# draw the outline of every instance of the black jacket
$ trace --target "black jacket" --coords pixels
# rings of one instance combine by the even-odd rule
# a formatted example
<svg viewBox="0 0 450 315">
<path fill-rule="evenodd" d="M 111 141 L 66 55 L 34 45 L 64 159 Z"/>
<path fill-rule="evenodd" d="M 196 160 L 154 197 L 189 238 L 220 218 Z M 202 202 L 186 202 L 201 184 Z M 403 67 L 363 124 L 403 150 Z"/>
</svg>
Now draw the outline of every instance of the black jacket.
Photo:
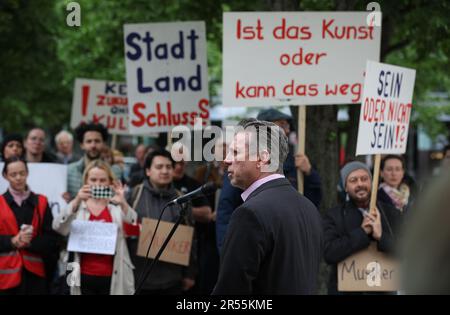
<svg viewBox="0 0 450 315">
<path fill-rule="evenodd" d="M 408 213 L 411 208 L 413 204 L 414 199 L 412 195 L 411 194 L 408 202 L 404 207 L 402 210 L 396 208 L 395 204 L 394 203 L 388 194 L 381 188 L 379 188 L 377 195 L 377 201 L 388 205 L 392 207 L 398 209 L 396 210 L 404 214 Z"/>
<path fill-rule="evenodd" d="M 359 251 L 368 247 L 374 239 L 365 233 L 361 226 L 364 217 L 351 200 L 342 205 L 331 209 L 324 215 L 324 257 L 326 262 L 331 266 L 331 270 L 328 288 L 329 294 L 337 294 L 337 264 Z M 401 220 L 401 214 L 397 209 L 385 204 L 377 203 L 377 207 L 380 211 L 382 219 L 381 223 L 383 231 L 381 239 L 377 244 L 378 251 L 392 253 L 395 246 L 395 241 Z"/>
<path fill-rule="evenodd" d="M 310 200 L 317 208 L 319 208 L 322 200 L 321 180 L 320 176 L 317 170 L 313 167 L 309 176 L 304 175 L 304 196 Z M 286 160 L 283 164 L 283 168 L 284 174 L 296 191 L 298 187 L 297 176 L 297 169 L 295 165 L 295 159 L 292 146 L 290 148 Z"/>
<path fill-rule="evenodd" d="M 322 236 L 322 230 L 320 216 L 315 206 L 310 201 L 295 190 L 286 178 L 272 180 L 262 185 L 253 192 L 244 203 L 235 210 L 232 216 L 222 249 L 220 274 L 213 294 L 312 294 L 316 293 L 318 271 L 321 258 Z"/>
</svg>

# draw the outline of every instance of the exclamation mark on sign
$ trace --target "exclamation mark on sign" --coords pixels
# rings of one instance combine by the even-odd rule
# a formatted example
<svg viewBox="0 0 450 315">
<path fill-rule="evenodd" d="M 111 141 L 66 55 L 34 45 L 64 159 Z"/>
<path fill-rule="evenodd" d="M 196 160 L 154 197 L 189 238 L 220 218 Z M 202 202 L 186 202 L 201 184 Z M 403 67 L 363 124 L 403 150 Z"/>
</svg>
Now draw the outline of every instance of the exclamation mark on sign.
<svg viewBox="0 0 450 315">
<path fill-rule="evenodd" d="M 86 85 L 83 85 L 82 88 L 82 116 L 86 116 L 87 114 L 88 106 L 89 94 L 90 86 Z"/>
<path fill-rule="evenodd" d="M 396 131 L 396 141 L 395 148 L 397 148 L 399 134 L 400 126 L 397 126 Z"/>
</svg>

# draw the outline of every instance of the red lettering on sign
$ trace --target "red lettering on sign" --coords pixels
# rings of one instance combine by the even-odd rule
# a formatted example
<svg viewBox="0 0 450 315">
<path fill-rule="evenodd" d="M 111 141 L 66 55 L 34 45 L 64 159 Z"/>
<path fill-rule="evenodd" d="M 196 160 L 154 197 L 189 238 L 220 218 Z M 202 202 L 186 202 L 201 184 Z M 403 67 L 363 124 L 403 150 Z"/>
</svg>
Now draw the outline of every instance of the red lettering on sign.
<svg viewBox="0 0 450 315">
<path fill-rule="evenodd" d="M 208 111 L 209 101 L 206 99 L 200 99 L 197 105 L 199 110 L 190 112 L 183 112 L 173 113 L 172 104 L 169 100 L 165 104 L 158 102 L 156 103 L 154 112 L 146 113 L 148 108 L 147 104 L 141 102 L 134 104 L 132 111 L 135 117 L 131 120 L 131 124 L 136 127 L 143 127 L 145 124 L 150 127 L 169 126 L 186 125 L 194 126 L 198 118 L 203 118 L 202 124 L 206 126 L 209 115 L 209 109 Z"/>
<path fill-rule="evenodd" d="M 242 86 L 238 80 L 236 83 L 236 98 L 253 98 L 270 97 L 274 97 L 276 96 L 276 92 L 275 87 L 271 85 L 267 86 Z"/>
<path fill-rule="evenodd" d="M 88 111 L 88 105 L 90 86 L 86 85 L 85 85 L 83 86 L 82 87 L 82 115 L 85 116 L 87 115 Z"/>
</svg>

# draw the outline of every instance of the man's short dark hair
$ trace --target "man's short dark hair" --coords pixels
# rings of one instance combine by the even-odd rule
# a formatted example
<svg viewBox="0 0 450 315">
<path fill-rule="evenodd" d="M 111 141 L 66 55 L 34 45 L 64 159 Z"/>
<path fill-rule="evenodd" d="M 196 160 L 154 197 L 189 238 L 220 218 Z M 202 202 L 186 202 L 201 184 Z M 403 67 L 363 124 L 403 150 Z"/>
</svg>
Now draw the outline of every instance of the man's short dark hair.
<svg viewBox="0 0 450 315">
<path fill-rule="evenodd" d="M 170 153 L 166 150 L 162 149 L 158 150 L 156 150 L 148 154 L 145 159 L 144 167 L 146 170 L 150 168 L 151 168 L 152 163 L 154 158 L 158 156 L 160 156 L 165 157 L 171 161 L 172 166 L 175 166 L 175 162 L 172 157 Z"/>
<path fill-rule="evenodd" d="M 75 130 L 75 134 L 77 139 L 79 143 L 83 143 L 85 133 L 94 131 L 100 133 L 104 142 L 107 142 L 108 138 L 108 131 L 106 127 L 102 124 L 98 123 L 94 123 L 90 122 L 91 123 L 83 123 L 78 126 Z"/>
</svg>

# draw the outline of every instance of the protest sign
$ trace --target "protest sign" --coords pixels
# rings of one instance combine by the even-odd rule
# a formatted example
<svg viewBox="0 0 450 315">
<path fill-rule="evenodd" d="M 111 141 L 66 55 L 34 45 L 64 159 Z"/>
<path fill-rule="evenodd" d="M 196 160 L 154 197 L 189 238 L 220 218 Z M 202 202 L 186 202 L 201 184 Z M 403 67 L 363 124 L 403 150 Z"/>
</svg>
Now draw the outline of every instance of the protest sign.
<svg viewBox="0 0 450 315">
<path fill-rule="evenodd" d="M 412 108 L 412 100 L 415 78 L 415 70 L 376 62 L 368 61 L 366 69 L 366 78 L 364 84 L 364 93 L 361 106 L 360 120 L 358 132 L 356 155 L 375 155 L 373 179 L 372 187 L 378 187 L 378 183 L 380 170 L 381 154 L 405 154 L 407 142 L 409 126 Z M 371 195 L 370 211 L 374 214 L 377 196 L 377 189 L 373 189 Z"/>
<path fill-rule="evenodd" d="M 415 78 L 415 70 L 405 68 L 376 62 L 367 61 L 366 79 L 364 85 L 364 93 L 361 105 L 361 110 L 356 155 L 393 154 L 401 154 L 405 153 L 407 143 L 409 126 L 412 108 L 412 100 Z"/>
<path fill-rule="evenodd" d="M 174 126 L 183 125 L 193 127 L 198 119 L 202 119 L 202 125 L 206 125 L 209 118 L 209 106 L 208 75 L 206 49 L 205 26 L 204 22 L 177 22 L 170 23 L 124 24 L 125 57 L 130 119 L 129 126 L 131 134 L 147 132 L 161 132 L 170 131 Z"/>
<path fill-rule="evenodd" d="M 360 103 L 366 60 L 379 60 L 381 27 L 367 25 L 368 12 L 230 12 L 224 14 L 223 63 L 223 102 L 225 106 L 270 106 L 340 104 Z"/>
<path fill-rule="evenodd" d="M 109 133 L 114 134 L 125 135 L 129 134 L 128 127 L 128 102 L 126 90 L 126 83 L 122 82 L 95 80 L 76 78 L 75 82 L 73 96 L 71 122 L 71 128 L 76 128 L 79 124 L 88 122 L 101 123 L 107 128 Z"/>
<path fill-rule="evenodd" d="M 185 225 L 179 225 L 160 258 L 160 260 L 171 263 L 185 266 L 189 266 L 190 254 L 192 246 L 193 236 L 193 228 Z M 140 235 L 137 256 L 145 257 L 156 227 L 157 220 L 146 218 L 144 218 L 142 222 L 142 229 Z M 168 235 L 175 223 L 161 221 L 156 234 L 149 254 L 147 257 L 154 258 L 162 246 Z"/>
<path fill-rule="evenodd" d="M 118 228 L 115 223 L 108 223 L 92 221 L 74 220 L 72 223 L 68 243 L 68 251 L 73 252 L 87 253 L 109 255 L 114 255 L 116 250 L 116 244 L 117 240 Z"/>
<path fill-rule="evenodd" d="M 395 291 L 399 289 L 399 265 L 395 260 L 384 253 L 378 251 L 376 247 L 376 242 L 372 242 L 369 247 L 349 257 L 338 264 L 338 291 L 351 291 L 355 292 L 360 291 Z"/>
</svg>

